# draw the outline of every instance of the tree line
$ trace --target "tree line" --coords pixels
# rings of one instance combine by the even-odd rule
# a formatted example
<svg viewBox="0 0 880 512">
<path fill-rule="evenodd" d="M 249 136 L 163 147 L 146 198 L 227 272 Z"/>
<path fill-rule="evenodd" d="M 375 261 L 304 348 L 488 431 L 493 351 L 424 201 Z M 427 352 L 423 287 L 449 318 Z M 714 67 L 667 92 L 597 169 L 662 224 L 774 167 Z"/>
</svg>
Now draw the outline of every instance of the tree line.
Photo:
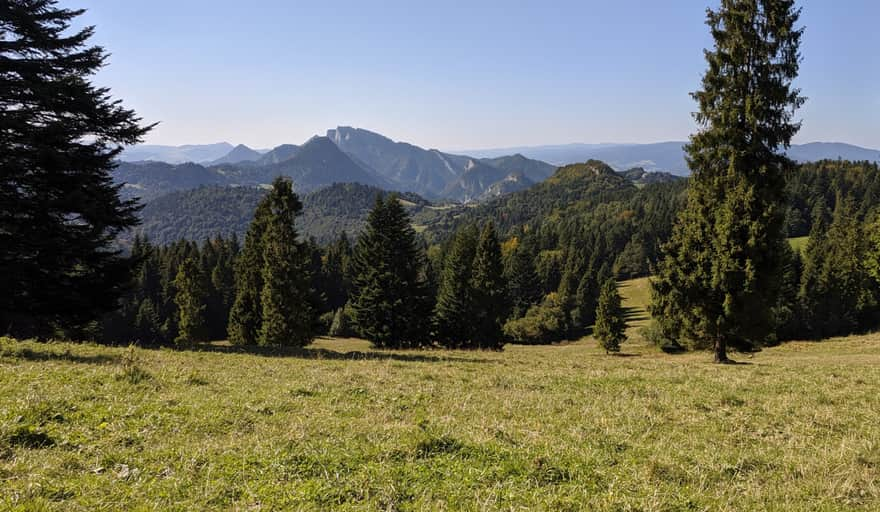
<svg viewBox="0 0 880 512">
<path fill-rule="evenodd" d="M 396 195 L 378 196 L 364 230 L 353 246 L 345 234 L 326 248 L 297 234 L 296 219 L 303 208 L 288 179 L 278 178 L 258 206 L 241 247 L 236 237 L 215 237 L 200 244 L 185 240 L 161 248 L 138 236 L 132 246 L 132 258 L 138 262 L 137 270 L 118 308 L 79 334 L 114 343 L 185 345 L 223 338 L 242 346 L 306 346 L 318 335 L 361 336 L 380 348 L 411 348 L 435 346 L 462 349 L 501 349 L 506 342 L 541 343 L 582 336 L 596 318 L 597 307 L 611 325 L 620 324 L 619 297 L 607 263 L 585 260 L 585 253 L 572 248 L 557 291 L 544 296 L 534 262 L 536 256 L 528 237 L 500 242 L 493 222 L 461 227 L 451 242 L 430 252 L 411 226 L 411 220 Z M 601 278 L 610 302 L 615 295 L 617 306 L 599 305 Z"/>
</svg>

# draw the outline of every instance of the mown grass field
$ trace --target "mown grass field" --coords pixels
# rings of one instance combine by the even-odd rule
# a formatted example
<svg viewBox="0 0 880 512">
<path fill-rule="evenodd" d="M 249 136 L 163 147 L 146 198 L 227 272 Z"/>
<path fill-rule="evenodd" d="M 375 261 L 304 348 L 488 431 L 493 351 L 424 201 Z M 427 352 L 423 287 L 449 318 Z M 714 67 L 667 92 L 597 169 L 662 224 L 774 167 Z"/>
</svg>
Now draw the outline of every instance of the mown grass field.
<svg viewBox="0 0 880 512">
<path fill-rule="evenodd" d="M 63 343 L 42 344 L 4 340 L 0 352 L 0 509 L 23 510 L 750 510 L 880 510 L 880 334 L 815 343 L 792 343 L 740 358 L 746 365 L 714 366 L 708 354 L 666 355 L 636 338 L 624 346 L 625 357 L 606 357 L 590 339 L 557 346 L 532 347 L 510 346 L 498 353 L 443 351 L 375 352 L 360 340 L 320 340 L 308 350 L 246 354 L 220 345 L 193 351 L 129 349 Z M 646 287 L 631 281 L 622 288 L 635 323 L 646 321 L 637 309 Z"/>
</svg>

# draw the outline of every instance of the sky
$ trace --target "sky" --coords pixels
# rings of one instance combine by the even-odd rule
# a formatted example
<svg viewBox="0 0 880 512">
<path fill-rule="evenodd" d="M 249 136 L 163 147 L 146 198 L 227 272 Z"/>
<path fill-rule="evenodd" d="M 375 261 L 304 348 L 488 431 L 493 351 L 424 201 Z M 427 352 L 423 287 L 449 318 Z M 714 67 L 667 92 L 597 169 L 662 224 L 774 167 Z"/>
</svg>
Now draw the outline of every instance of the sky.
<svg viewBox="0 0 880 512">
<path fill-rule="evenodd" d="M 176 145 L 227 142 L 261 148 L 304 141 L 340 124 L 364 128 L 425 147 L 451 150 L 571 143 L 643 143 L 685 139 L 697 128 L 690 114 L 696 108 L 688 93 L 698 89 L 705 64 L 702 51 L 713 43 L 704 22 L 706 9 L 718 0 L 578 0 L 314 1 L 284 0 L 60 0 L 60 6 L 88 9 L 77 23 L 97 26 L 94 40 L 110 53 L 109 65 L 94 78 L 148 122 L 161 122 L 147 137 L 147 143 Z M 809 99 L 798 115 L 804 124 L 794 142 L 830 141 L 880 149 L 880 3 L 876 0 L 802 0 L 803 60 L 797 85 Z"/>
</svg>

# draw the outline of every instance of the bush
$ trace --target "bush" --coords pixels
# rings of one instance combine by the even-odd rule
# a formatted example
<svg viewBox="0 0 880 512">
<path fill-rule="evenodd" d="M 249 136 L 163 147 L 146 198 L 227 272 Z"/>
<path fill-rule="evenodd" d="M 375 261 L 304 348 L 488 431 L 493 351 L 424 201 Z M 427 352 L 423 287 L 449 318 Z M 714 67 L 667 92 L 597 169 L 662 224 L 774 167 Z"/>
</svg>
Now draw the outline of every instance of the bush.
<svg viewBox="0 0 880 512">
<path fill-rule="evenodd" d="M 654 320 L 646 326 L 641 329 L 641 334 L 645 340 L 659 347 L 663 352 L 670 353 L 681 353 L 687 350 L 677 341 L 664 334 L 663 330 L 656 320 Z"/>
<path fill-rule="evenodd" d="M 524 317 L 508 321 L 503 328 L 504 333 L 513 343 L 528 344 L 544 344 L 564 340 L 568 331 L 568 327 L 563 302 L 557 293 L 551 293 L 545 297 L 541 304 L 533 306 L 529 309 Z"/>
<path fill-rule="evenodd" d="M 338 308 L 333 315 L 333 319 L 329 331 L 329 335 L 335 337 L 355 337 L 359 334 L 356 332 L 350 309 L 348 305 L 343 308 Z"/>
</svg>

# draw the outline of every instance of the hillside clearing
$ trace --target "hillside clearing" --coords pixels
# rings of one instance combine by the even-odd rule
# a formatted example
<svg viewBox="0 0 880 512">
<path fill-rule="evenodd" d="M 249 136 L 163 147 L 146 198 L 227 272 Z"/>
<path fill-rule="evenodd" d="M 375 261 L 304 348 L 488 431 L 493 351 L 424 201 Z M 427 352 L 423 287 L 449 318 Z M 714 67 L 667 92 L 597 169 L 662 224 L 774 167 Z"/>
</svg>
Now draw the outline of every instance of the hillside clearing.
<svg viewBox="0 0 880 512">
<path fill-rule="evenodd" d="M 154 509 L 300 509 L 421 510 L 425 509 L 680 510 L 863 510 L 880 508 L 880 335 L 812 343 L 791 343 L 747 358 L 749 365 L 718 367 L 703 353 L 669 356 L 639 343 L 623 345 L 630 357 L 605 357 L 590 340 L 559 346 L 509 346 L 501 353 L 441 351 L 375 352 L 360 340 L 321 339 L 312 349 L 263 355 L 214 346 L 195 351 L 127 349 L 85 345 L 3 341 L 0 363 L 0 508 L 63 510 Z"/>
</svg>

